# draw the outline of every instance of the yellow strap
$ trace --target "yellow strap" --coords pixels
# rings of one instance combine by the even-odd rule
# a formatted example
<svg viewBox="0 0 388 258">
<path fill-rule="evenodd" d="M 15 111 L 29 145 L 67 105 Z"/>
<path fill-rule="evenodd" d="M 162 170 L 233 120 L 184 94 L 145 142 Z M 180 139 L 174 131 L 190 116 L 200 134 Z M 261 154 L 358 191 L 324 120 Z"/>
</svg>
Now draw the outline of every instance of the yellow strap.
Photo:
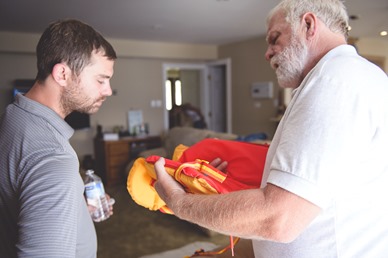
<svg viewBox="0 0 388 258">
<path fill-rule="evenodd" d="M 198 159 L 194 162 L 187 162 L 180 165 L 176 170 L 174 174 L 174 176 L 177 181 L 182 183 L 180 180 L 180 175 L 185 167 L 190 167 L 207 176 L 208 176 L 221 183 L 223 183 L 226 178 L 226 175 L 217 171 L 215 171 L 213 167 L 210 166 L 208 161 Z"/>
</svg>

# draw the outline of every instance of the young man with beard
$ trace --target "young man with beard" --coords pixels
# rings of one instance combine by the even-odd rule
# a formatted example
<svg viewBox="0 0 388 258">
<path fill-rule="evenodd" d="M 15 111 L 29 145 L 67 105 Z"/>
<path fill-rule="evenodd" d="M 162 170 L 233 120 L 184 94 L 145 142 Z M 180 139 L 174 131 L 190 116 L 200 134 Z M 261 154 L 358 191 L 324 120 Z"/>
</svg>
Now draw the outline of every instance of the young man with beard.
<svg viewBox="0 0 388 258">
<path fill-rule="evenodd" d="M 385 257 L 388 252 L 388 205 L 386 199 L 388 195 L 388 165 L 386 157 L 388 150 L 388 76 L 379 68 L 358 55 L 355 49 L 346 43 L 348 19 L 344 5 L 338 0 L 284 0 L 269 14 L 268 21 L 267 40 L 269 45 L 265 56 L 275 70 L 280 86 L 293 88 L 293 97 L 276 132 L 267 155 L 262 184 L 260 189 L 239 191 L 227 194 L 207 196 L 188 194 L 164 171 L 164 160 L 160 159 L 156 165 L 158 179 L 155 186 L 159 194 L 176 216 L 222 233 L 253 239 L 254 257 L 295 257 L 299 258 L 324 257 Z"/>
<path fill-rule="evenodd" d="M 52 23 L 43 33 L 36 48 L 38 71 L 35 84 L 25 95 L 18 94 L 14 102 L 8 106 L 0 121 L 0 147 L 3 151 L 0 157 L 0 257 L 96 257 L 97 241 L 94 226 L 83 195 L 84 189 L 83 181 L 79 173 L 79 160 L 68 140 L 75 132 L 63 119 L 74 110 L 90 114 L 97 112 L 105 99 L 112 94 L 110 85 L 116 53 L 111 45 L 97 32 L 91 27 L 77 20 L 65 20 Z"/>
</svg>

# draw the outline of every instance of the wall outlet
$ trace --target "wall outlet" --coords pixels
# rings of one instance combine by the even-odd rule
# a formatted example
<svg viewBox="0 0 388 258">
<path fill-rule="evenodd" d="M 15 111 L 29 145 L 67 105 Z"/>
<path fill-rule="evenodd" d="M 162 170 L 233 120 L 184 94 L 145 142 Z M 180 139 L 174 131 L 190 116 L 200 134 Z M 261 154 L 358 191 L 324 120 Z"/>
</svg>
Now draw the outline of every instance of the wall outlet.
<svg viewBox="0 0 388 258">
<path fill-rule="evenodd" d="M 162 105 L 162 100 L 151 100 L 150 106 L 153 108 L 160 108 Z"/>
</svg>

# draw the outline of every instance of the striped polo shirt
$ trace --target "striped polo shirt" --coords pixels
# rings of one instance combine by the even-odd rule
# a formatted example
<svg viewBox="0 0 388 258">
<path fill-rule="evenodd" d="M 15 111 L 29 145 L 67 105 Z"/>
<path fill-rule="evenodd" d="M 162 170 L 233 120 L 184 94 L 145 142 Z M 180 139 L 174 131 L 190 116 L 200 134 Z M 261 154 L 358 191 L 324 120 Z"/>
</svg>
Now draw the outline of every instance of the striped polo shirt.
<svg viewBox="0 0 388 258">
<path fill-rule="evenodd" d="M 51 109 L 43 105 L 18 94 L 14 102 L 8 106 L 0 119 L 0 255 L 7 257 L 83 257 L 81 258 L 96 257 L 97 245 L 96 233 L 83 196 L 84 187 L 82 179 L 79 173 L 79 162 L 76 154 L 69 142 L 69 138 L 73 135 L 74 131 L 60 116 Z"/>
</svg>

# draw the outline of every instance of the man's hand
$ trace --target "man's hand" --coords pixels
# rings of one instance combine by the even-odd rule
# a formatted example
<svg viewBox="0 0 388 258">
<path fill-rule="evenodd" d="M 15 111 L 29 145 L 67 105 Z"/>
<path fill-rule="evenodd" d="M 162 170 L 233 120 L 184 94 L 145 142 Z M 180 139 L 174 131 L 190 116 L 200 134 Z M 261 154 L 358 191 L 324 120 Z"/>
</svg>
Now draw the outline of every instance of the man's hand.
<svg viewBox="0 0 388 258">
<path fill-rule="evenodd" d="M 170 201 L 175 193 L 180 194 L 184 194 L 185 192 L 182 186 L 170 176 L 167 172 L 164 167 L 165 163 L 165 161 L 163 157 L 162 157 L 154 164 L 155 172 L 156 172 L 157 180 L 154 186 L 160 197 L 167 205 L 168 206 Z"/>
<path fill-rule="evenodd" d="M 113 206 L 115 202 L 115 199 L 111 197 L 109 196 L 111 195 L 105 194 L 106 196 L 110 211 L 110 215 L 109 213 L 110 216 L 113 215 Z"/>
<path fill-rule="evenodd" d="M 105 194 L 109 207 L 110 211 L 109 216 L 113 215 L 113 206 L 115 202 L 115 199 L 110 197 L 108 194 Z M 90 204 L 87 205 L 89 213 L 90 214 L 92 214 L 96 209 L 96 207 Z"/>
</svg>

